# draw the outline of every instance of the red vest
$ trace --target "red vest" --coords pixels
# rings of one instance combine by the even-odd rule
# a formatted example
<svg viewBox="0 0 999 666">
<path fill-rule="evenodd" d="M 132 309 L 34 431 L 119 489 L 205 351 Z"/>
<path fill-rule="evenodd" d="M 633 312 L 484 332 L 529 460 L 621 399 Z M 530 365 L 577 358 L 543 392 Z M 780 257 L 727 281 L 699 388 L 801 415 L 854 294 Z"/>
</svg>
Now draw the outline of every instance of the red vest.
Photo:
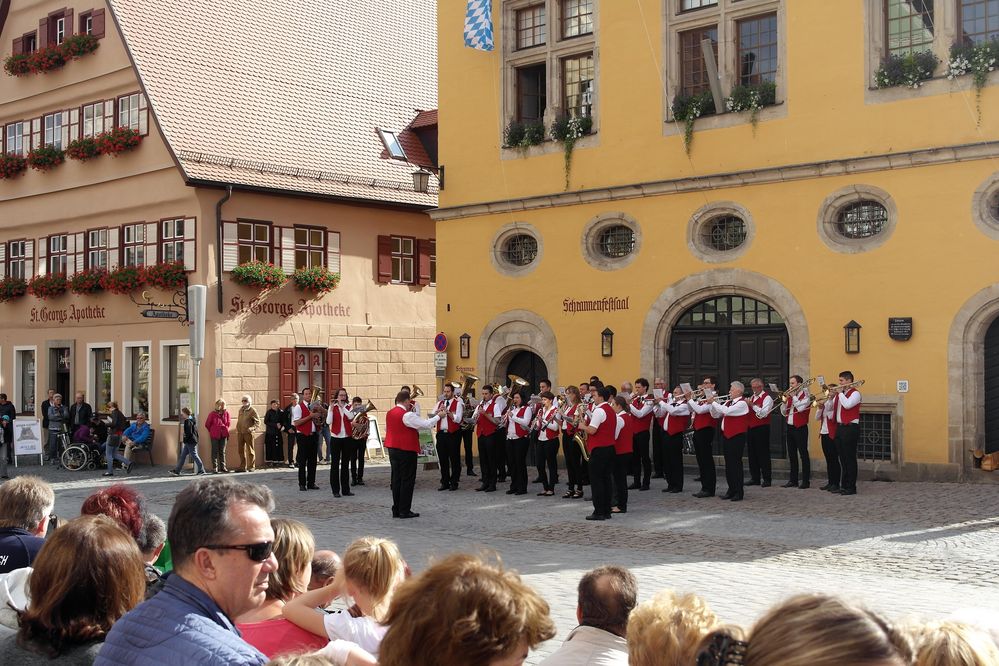
<svg viewBox="0 0 999 666">
<path fill-rule="evenodd" d="M 341 409 L 339 405 L 335 403 L 330 408 L 333 415 L 332 420 L 332 424 L 335 425 L 339 417 L 341 424 L 338 436 L 342 438 L 351 436 L 352 432 L 352 420 L 346 409 Z"/>
<path fill-rule="evenodd" d="M 623 412 L 619 415 L 623 418 L 624 424 L 619 437 L 615 441 L 615 454 L 625 454 L 632 453 L 634 449 L 633 438 L 636 431 L 636 424 L 641 420 L 626 412 Z"/>
<path fill-rule="evenodd" d="M 545 426 L 550 425 L 557 417 L 557 409 L 554 405 L 545 412 L 542 407 L 539 407 L 540 413 L 540 419 L 537 418 L 539 437 L 544 435 L 545 439 L 540 441 L 550 441 L 558 438 L 558 431 L 554 432 Z"/>
<path fill-rule="evenodd" d="M 847 409 L 842 409 L 840 419 L 838 422 L 840 425 L 849 424 L 860 418 L 860 410 L 861 402 L 858 402 L 854 407 Z M 844 397 L 848 397 L 857 391 L 851 388 L 844 393 Z M 838 408 L 838 398 L 837 401 L 837 411 L 841 411 Z"/>
<path fill-rule="evenodd" d="M 725 439 L 729 439 L 746 432 L 748 428 L 750 413 L 744 415 L 734 416 L 730 415 L 726 416 L 722 419 L 722 432 Z M 742 399 L 732 402 L 733 405 Z M 752 418 L 757 418 L 753 414 Z"/>
<path fill-rule="evenodd" d="M 310 419 L 294 427 L 299 434 L 306 435 L 311 435 L 314 430 L 314 421 Z M 306 404 L 303 400 L 299 405 L 301 409 L 303 418 L 310 415 L 307 403 Z"/>
<path fill-rule="evenodd" d="M 807 425 L 810 412 L 810 407 L 800 412 L 794 410 L 793 401 L 798 395 L 801 395 L 802 391 L 800 391 L 797 395 L 788 397 L 787 402 L 787 409 L 788 413 L 791 417 L 791 425 L 796 428 L 799 428 Z"/>
<path fill-rule="evenodd" d="M 822 418 L 826 425 L 830 439 L 835 439 L 835 436 L 838 425 L 836 421 L 836 400 L 838 396 L 833 397 L 832 413 L 827 418 L 823 412 Z"/>
<path fill-rule="evenodd" d="M 457 410 L 457 404 L 458 402 L 456 398 L 452 398 L 450 406 L 447 407 L 447 411 L 449 415 L 446 420 L 446 426 L 447 432 L 452 433 L 457 432 L 460 426 L 456 422 L 455 417 Z M 444 418 L 437 423 L 437 430 L 440 431 L 444 428 L 445 420 Z M 437 407 L 435 411 L 439 411 L 445 404 L 448 400 L 442 400 L 437 403 Z"/>
<path fill-rule="evenodd" d="M 762 392 L 758 398 L 754 397 L 749 400 L 751 404 L 748 422 L 748 429 L 757 428 L 767 426 L 770 424 L 769 414 L 766 418 L 757 418 L 755 410 L 751 409 L 753 405 L 757 407 L 762 408 L 767 395 L 765 392 Z"/>
<path fill-rule="evenodd" d="M 527 437 L 529 433 L 529 430 L 518 423 L 510 419 L 514 426 L 516 437 L 516 439 Z M 515 416 L 520 419 L 523 419 L 527 409 L 527 406 L 523 406 L 516 409 Z M 512 406 L 511 411 L 514 409 Z"/>
<path fill-rule="evenodd" d="M 694 430 L 699 430 L 710 427 L 713 428 L 717 426 L 717 420 L 711 416 L 710 412 L 702 413 L 696 413 L 694 415 L 693 424 Z"/>
<path fill-rule="evenodd" d="M 386 436 L 384 442 L 386 447 L 420 453 L 419 431 L 404 424 L 403 418 L 407 411 L 403 406 L 397 405 L 386 413 Z"/>
<path fill-rule="evenodd" d="M 570 405 L 566 412 L 566 418 L 563 422 L 563 429 L 570 437 L 575 435 L 577 429 L 572 424 L 576 411 L 582 406 L 579 404 Z"/>
<path fill-rule="evenodd" d="M 489 399 L 483 407 L 483 414 L 478 418 L 477 423 L 476 433 L 479 437 L 493 435 L 497 429 L 495 424 L 485 417 L 486 414 L 492 415 L 495 397 Z"/>
<path fill-rule="evenodd" d="M 654 415 L 653 411 L 650 411 L 645 417 L 636 417 L 632 414 L 628 413 L 633 422 L 633 431 L 636 433 L 645 432 L 649 431 Z M 644 396 L 640 399 L 632 400 L 632 406 L 639 410 L 646 405 Z"/>
<path fill-rule="evenodd" d="M 616 415 L 608 403 L 602 403 L 594 409 L 601 409 L 605 415 L 605 419 L 597 428 L 596 432 L 588 436 L 586 444 L 588 452 L 592 452 L 592 450 L 599 447 L 611 446 L 615 445 Z"/>
<path fill-rule="evenodd" d="M 661 419 L 661 425 L 668 435 L 672 436 L 680 433 L 687 429 L 690 424 L 690 415 L 673 415 L 668 413 Z"/>
</svg>

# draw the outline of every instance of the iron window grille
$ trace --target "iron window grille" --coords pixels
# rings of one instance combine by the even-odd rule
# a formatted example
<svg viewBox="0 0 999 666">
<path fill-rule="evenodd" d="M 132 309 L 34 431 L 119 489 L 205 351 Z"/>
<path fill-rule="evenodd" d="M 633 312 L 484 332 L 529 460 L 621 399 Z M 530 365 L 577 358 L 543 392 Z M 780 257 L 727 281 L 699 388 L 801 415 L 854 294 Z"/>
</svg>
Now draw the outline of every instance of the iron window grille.
<svg viewBox="0 0 999 666">
<path fill-rule="evenodd" d="M 525 234 L 519 234 L 510 238 L 505 242 L 502 253 L 504 259 L 509 263 L 515 266 L 527 266 L 537 258 L 538 248 L 537 240 L 532 236 Z"/>
<path fill-rule="evenodd" d="M 999 191 L 995 191 L 988 200 L 988 211 L 994 223 L 999 223 Z"/>
<path fill-rule="evenodd" d="M 632 229 L 624 225 L 613 225 L 601 231 L 598 240 L 598 248 L 600 253 L 606 257 L 611 258 L 619 258 L 624 257 L 630 254 L 634 251 L 635 241 L 635 235 Z"/>
<path fill-rule="evenodd" d="M 857 450 L 857 456 L 859 460 L 872 461 L 892 461 L 892 417 L 891 413 L 860 413 L 860 432 Z"/>
<path fill-rule="evenodd" d="M 863 200 L 845 206 L 839 213 L 837 217 L 836 228 L 839 234 L 848 239 L 862 239 L 875 236 L 882 232 L 888 220 L 888 211 L 881 203 L 871 200 Z"/>
<path fill-rule="evenodd" d="M 706 223 L 704 229 L 704 242 L 710 248 L 719 252 L 725 252 L 733 250 L 743 245 L 747 237 L 746 224 L 739 216 L 728 215 L 715 218 Z"/>
<path fill-rule="evenodd" d="M 737 296 L 723 296 L 701 302 L 686 311 L 678 321 L 677 326 L 704 327 L 770 325 L 785 323 L 781 315 L 767 304 L 752 298 Z"/>
</svg>

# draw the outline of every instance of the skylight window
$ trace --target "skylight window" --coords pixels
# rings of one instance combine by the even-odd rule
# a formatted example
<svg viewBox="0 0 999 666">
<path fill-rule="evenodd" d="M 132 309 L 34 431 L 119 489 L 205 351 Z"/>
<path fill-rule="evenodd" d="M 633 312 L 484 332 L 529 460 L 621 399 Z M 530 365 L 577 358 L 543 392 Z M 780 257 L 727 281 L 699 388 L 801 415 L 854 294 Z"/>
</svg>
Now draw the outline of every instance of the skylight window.
<svg viewBox="0 0 999 666">
<path fill-rule="evenodd" d="M 383 143 L 390 156 L 395 159 L 407 160 L 407 157 L 401 145 L 395 132 L 379 129 L 378 132 Z"/>
</svg>

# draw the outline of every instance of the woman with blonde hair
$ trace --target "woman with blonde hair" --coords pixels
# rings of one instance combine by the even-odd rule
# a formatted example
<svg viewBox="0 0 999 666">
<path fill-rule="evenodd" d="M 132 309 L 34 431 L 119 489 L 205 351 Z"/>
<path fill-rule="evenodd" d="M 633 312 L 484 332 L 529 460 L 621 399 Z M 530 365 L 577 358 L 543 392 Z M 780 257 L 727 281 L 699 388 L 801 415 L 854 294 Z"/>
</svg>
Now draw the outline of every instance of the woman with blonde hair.
<svg viewBox="0 0 999 666">
<path fill-rule="evenodd" d="M 912 658 L 911 646 L 906 636 L 874 613 L 832 596 L 816 594 L 795 596 L 772 608 L 754 625 L 748 641 L 744 641 L 738 629 L 723 629 L 712 632 L 702 641 L 697 662 L 698 666 L 725 666 L 733 664 L 754 666 L 909 666 Z"/>
<path fill-rule="evenodd" d="M 403 584 L 393 601 L 386 620 L 389 626 L 379 656 L 379 666 L 462 666 L 470 663 L 479 666 L 521 666 L 528 655 L 528 650 L 555 636 L 555 625 L 550 617 L 548 604 L 515 573 L 469 554 L 452 554 Z"/>
<path fill-rule="evenodd" d="M 927 624 L 912 628 L 911 632 L 915 645 L 915 659 L 914 666 L 990 666 L 999 664 L 999 649 L 989 634 L 977 628 L 964 623 L 947 620 Z"/>
<path fill-rule="evenodd" d="M 311 575 L 311 563 L 316 548 L 313 535 L 307 526 L 297 520 L 277 518 L 270 520 L 274 535 L 273 551 L 279 567 L 268 575 L 268 587 L 263 605 L 237 618 L 237 626 L 246 642 L 252 645 L 269 657 L 307 650 L 316 650 L 328 644 L 326 640 L 293 624 L 283 617 L 282 612 L 287 602 L 307 591 Z"/>
<path fill-rule="evenodd" d="M 386 632 L 386 617 L 396 589 L 404 579 L 406 566 L 396 544 L 389 540 L 373 537 L 364 537 L 353 542 L 347 549 L 342 558 L 343 565 L 337 570 L 332 583 L 288 601 L 283 610 L 284 617 L 301 628 L 334 641 L 352 642 L 377 658 L 382 639 Z M 327 614 L 321 611 L 335 599 L 344 596 L 352 598 L 364 616 L 354 618 L 346 610 Z"/>
<path fill-rule="evenodd" d="M 694 663 L 700 643 L 709 632 L 719 624 L 718 618 L 703 599 L 693 594 L 678 594 L 670 589 L 657 593 L 651 600 L 637 606 L 630 614 L 627 629 L 627 641 L 630 666 L 687 666 Z"/>
<path fill-rule="evenodd" d="M 226 401 L 220 398 L 215 404 L 215 409 L 208 415 L 205 424 L 211 439 L 211 454 L 213 474 L 229 472 L 226 465 L 226 446 L 230 432 L 231 418 L 226 409 Z"/>
</svg>

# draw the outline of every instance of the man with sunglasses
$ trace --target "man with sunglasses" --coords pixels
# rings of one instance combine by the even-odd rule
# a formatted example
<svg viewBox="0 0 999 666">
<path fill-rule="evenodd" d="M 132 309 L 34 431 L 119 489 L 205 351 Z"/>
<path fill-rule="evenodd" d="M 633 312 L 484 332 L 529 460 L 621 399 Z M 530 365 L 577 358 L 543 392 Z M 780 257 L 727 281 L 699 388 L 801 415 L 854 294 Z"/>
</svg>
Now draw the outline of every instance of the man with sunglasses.
<svg viewBox="0 0 999 666">
<path fill-rule="evenodd" d="M 244 641 L 234 623 L 235 618 L 260 606 L 266 598 L 268 575 L 279 567 L 272 551 L 274 537 L 269 515 L 274 508 L 273 496 L 267 487 L 256 484 L 241 484 L 225 476 L 194 481 L 178 494 L 169 519 L 168 538 L 171 545 L 174 568 L 161 592 L 122 617 L 109 632 L 95 664 L 116 664 L 185 663 L 218 666 L 227 664 L 264 665 L 268 658 Z"/>
</svg>

